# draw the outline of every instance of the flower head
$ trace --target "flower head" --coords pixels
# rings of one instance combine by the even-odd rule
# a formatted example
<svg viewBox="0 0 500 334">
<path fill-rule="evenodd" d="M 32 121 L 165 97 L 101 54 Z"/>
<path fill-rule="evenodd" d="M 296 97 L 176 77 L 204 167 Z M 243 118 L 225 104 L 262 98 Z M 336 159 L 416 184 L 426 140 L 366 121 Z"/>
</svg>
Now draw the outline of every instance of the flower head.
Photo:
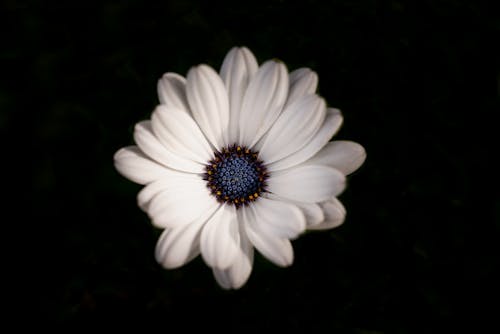
<svg viewBox="0 0 500 334">
<path fill-rule="evenodd" d="M 208 266 L 212 268 L 216 280 L 224 289 L 239 288 L 247 281 L 253 266 L 254 248 L 278 266 L 289 266 L 294 261 L 291 241 L 306 230 L 317 230 L 337 227 L 345 220 L 345 209 L 336 197 L 344 190 L 346 175 L 357 169 L 364 161 L 366 155 L 362 145 L 349 141 L 329 141 L 341 126 L 342 116 L 339 110 L 327 107 L 325 102 L 316 92 L 318 80 L 316 73 L 304 67 L 290 73 L 282 62 L 271 60 L 259 66 L 253 54 L 245 47 L 234 47 L 226 56 L 219 73 L 207 65 L 200 65 L 190 69 L 186 78 L 174 73 L 166 73 L 158 82 L 159 104 L 149 120 L 139 122 L 135 127 L 134 138 L 137 145 L 120 149 L 114 156 L 115 166 L 122 175 L 134 182 L 145 185 L 138 195 L 138 204 L 150 217 L 154 225 L 164 230 L 156 246 L 156 260 L 166 268 L 175 268 L 185 264 L 200 254 Z"/>
</svg>

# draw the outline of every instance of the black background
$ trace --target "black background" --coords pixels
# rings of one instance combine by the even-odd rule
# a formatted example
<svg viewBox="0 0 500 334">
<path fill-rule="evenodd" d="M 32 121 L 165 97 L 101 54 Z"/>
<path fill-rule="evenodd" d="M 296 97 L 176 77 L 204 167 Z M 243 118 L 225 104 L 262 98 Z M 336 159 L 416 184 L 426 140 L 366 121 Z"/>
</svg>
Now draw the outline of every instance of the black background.
<svg viewBox="0 0 500 334">
<path fill-rule="evenodd" d="M 12 239 L 16 241 L 7 256 L 14 256 L 14 270 L 7 275 L 22 284 L 14 290 L 14 308 L 44 324 L 73 327 L 79 325 L 160 325 L 166 332 L 197 325 L 224 330 L 298 329 L 339 333 L 417 333 L 448 332 L 465 326 L 474 329 L 491 324 L 498 313 L 497 279 L 500 227 L 500 205 L 493 163 L 498 124 L 493 121 L 500 110 L 499 96 L 500 54 L 496 48 L 500 40 L 500 15 L 488 3 L 476 1 L 377 1 L 373 0 L 329 1 L 255 1 L 251 3 L 167 0 L 157 4 L 137 0 L 92 2 L 86 1 L 37 2 L 12 0 L 3 2 L 1 61 L 3 69 L 0 96 L 0 126 L 9 152 L 14 168 L 24 176 L 9 178 L 23 194 L 14 197 L 16 218 L 5 218 L 5 225 L 21 226 Z M 239 291 L 221 291 L 200 258 L 178 270 L 164 271 L 152 258 L 158 234 L 137 206 L 135 197 L 140 187 L 119 176 L 112 166 L 113 152 L 132 143 L 133 124 L 148 117 L 157 103 L 156 81 L 167 70 L 183 74 L 193 65 L 204 62 L 218 69 L 226 52 L 234 45 L 248 45 L 260 62 L 275 57 L 282 59 L 290 70 L 307 65 L 320 75 L 319 91 L 331 105 L 343 110 L 345 124 L 336 138 L 358 141 L 369 153 L 365 165 L 349 179 L 349 189 L 340 197 L 349 212 L 343 227 L 322 233 L 309 233 L 294 241 L 295 261 L 291 268 L 278 269 L 258 255 L 250 281 Z"/>
</svg>

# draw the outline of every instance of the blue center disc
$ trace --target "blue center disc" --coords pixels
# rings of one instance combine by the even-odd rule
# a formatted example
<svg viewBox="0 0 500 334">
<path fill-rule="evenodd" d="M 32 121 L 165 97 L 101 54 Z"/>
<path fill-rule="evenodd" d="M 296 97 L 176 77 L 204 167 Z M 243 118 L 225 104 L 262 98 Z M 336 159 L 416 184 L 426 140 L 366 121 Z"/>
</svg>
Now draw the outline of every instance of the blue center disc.
<svg viewBox="0 0 500 334">
<path fill-rule="evenodd" d="M 265 189 L 267 176 L 266 169 L 262 162 L 258 158 L 258 153 L 252 151 L 243 147 L 234 145 L 223 149 L 221 153 L 218 151 L 214 153 L 214 157 L 206 166 L 206 172 L 204 177 L 211 192 L 220 202 L 233 203 L 236 207 L 256 200 Z"/>
<path fill-rule="evenodd" d="M 213 177 L 214 183 L 221 192 L 221 197 L 229 197 L 230 200 L 245 198 L 257 192 L 259 188 L 259 172 L 255 163 L 247 156 L 238 156 L 232 155 L 227 158 L 223 159 L 218 165 Z"/>
</svg>

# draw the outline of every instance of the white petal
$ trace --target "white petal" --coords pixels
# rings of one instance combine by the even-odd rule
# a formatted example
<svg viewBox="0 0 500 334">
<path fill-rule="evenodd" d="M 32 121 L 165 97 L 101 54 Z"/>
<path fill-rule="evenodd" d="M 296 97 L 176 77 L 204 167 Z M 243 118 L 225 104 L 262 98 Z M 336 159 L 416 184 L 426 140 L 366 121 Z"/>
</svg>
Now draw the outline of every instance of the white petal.
<svg viewBox="0 0 500 334">
<path fill-rule="evenodd" d="M 267 181 L 268 185 L 268 191 L 277 195 L 291 200 L 312 203 L 324 201 L 341 193 L 345 187 L 345 176 L 336 169 L 324 166 L 313 165 L 294 167 L 289 169 L 272 173 Z"/>
<path fill-rule="evenodd" d="M 161 192 L 169 187 L 170 183 L 167 177 L 153 181 L 141 189 L 137 196 L 137 201 L 138 205 L 143 211 L 147 211 L 149 207 L 150 201 L 157 195 Z"/>
<path fill-rule="evenodd" d="M 350 141 L 334 141 L 329 143 L 311 159 L 305 162 L 305 164 L 313 164 L 330 166 L 335 168 L 347 175 L 355 171 L 362 165 L 366 158 L 366 151 L 360 144 Z"/>
<path fill-rule="evenodd" d="M 306 222 L 303 212 L 295 205 L 291 203 L 278 200 L 268 199 L 262 197 L 250 205 L 250 209 L 253 210 L 256 218 L 255 223 L 257 229 L 263 233 L 273 235 L 279 238 L 295 239 L 297 236 L 305 230 Z"/>
<path fill-rule="evenodd" d="M 268 193 L 263 193 L 263 197 L 275 200 L 284 201 L 291 203 L 297 206 L 303 213 L 305 217 L 307 226 L 316 225 L 324 221 L 325 217 L 323 210 L 318 203 L 307 203 L 296 201 L 292 201 L 288 199 L 280 197 L 275 194 L 267 192 Z"/>
<path fill-rule="evenodd" d="M 213 157 L 213 151 L 196 123 L 188 114 L 177 108 L 170 108 L 160 105 L 156 109 L 152 116 L 151 122 L 153 130 L 156 135 L 165 146 L 173 152 L 182 157 L 204 164 Z"/>
<path fill-rule="evenodd" d="M 152 128 L 151 121 L 143 121 L 135 125 L 134 134 L 134 140 L 143 152 L 159 163 L 176 170 L 193 173 L 204 173 L 205 169 L 205 166 L 192 160 L 187 159 L 174 153 L 163 145 L 155 135 Z"/>
<path fill-rule="evenodd" d="M 239 126 L 240 130 L 239 137 L 239 143 L 251 148 L 273 124 L 281 112 L 287 96 L 288 90 L 288 74 L 286 68 L 282 63 L 274 61 L 268 61 L 261 66 L 249 84 L 242 103 Z"/>
<path fill-rule="evenodd" d="M 227 144 L 226 133 L 229 123 L 229 103 L 226 89 L 222 80 L 216 72 L 210 67 L 206 65 L 200 65 L 189 70 L 187 78 L 186 90 L 188 101 L 192 114 L 202 131 L 215 148 L 219 149 Z"/>
<path fill-rule="evenodd" d="M 213 268 L 212 271 L 217 282 L 222 288 L 227 290 L 232 288 L 232 281 L 230 271 L 231 266 L 229 269 L 223 269 Z M 233 266 L 235 265 L 234 263 Z"/>
<path fill-rule="evenodd" d="M 316 225 L 308 226 L 308 229 L 315 230 L 320 230 L 329 229 L 337 227 L 343 223 L 346 215 L 346 211 L 344 207 L 340 201 L 336 198 L 333 198 L 328 201 L 324 202 L 320 204 L 324 212 L 325 216 L 325 220 L 319 224 Z"/>
<path fill-rule="evenodd" d="M 155 255 L 156 260 L 166 268 L 170 269 L 179 267 L 190 261 L 200 253 L 199 241 L 200 239 L 201 229 L 207 220 L 216 208 L 206 212 L 193 221 L 192 223 L 171 229 L 165 229 L 160 238 L 156 246 Z"/>
<path fill-rule="evenodd" d="M 186 95 L 186 79 L 183 77 L 175 73 L 166 73 L 158 82 L 157 88 L 159 97 L 160 103 L 168 107 L 172 107 L 180 109 L 190 113 Z"/>
<path fill-rule="evenodd" d="M 323 123 L 326 115 L 326 105 L 323 99 L 316 95 L 308 95 L 297 100 L 286 108 L 271 128 L 260 149 L 260 157 L 267 163 L 271 163 L 296 152 L 312 139 Z"/>
<path fill-rule="evenodd" d="M 121 149 L 116 152 L 114 156 L 114 164 L 119 173 L 133 182 L 140 184 L 146 184 L 166 176 L 169 173 L 167 168 L 153 161 L 146 156 L 144 154 L 137 146 L 130 146 Z"/>
<path fill-rule="evenodd" d="M 206 182 L 197 176 L 189 178 L 185 177 L 171 178 L 170 177 L 168 187 L 160 192 L 150 200 L 148 208 L 148 213 L 151 218 L 154 225 L 161 228 L 172 228 L 191 223 L 204 212 L 218 206 L 216 199 L 209 192 L 206 186 Z"/>
<path fill-rule="evenodd" d="M 316 73 L 308 68 L 300 68 L 290 73 L 290 87 L 287 101 L 285 105 L 289 105 L 295 101 L 303 96 L 315 93 L 317 88 L 318 82 L 318 77 Z"/>
<path fill-rule="evenodd" d="M 218 211 L 213 215 L 203 229 L 200 241 L 200 247 L 203 259 L 208 266 L 220 269 L 226 269 L 234 263 L 239 251 L 239 242 L 238 221 L 235 207 L 231 205 L 222 205 Z"/>
<path fill-rule="evenodd" d="M 253 247 L 245 233 L 240 236 L 242 239 L 240 246 L 241 252 L 238 259 L 235 262 L 229 269 L 230 278 L 232 283 L 232 288 L 237 289 L 244 285 L 248 279 L 250 275 L 252 270 L 254 253 Z"/>
<path fill-rule="evenodd" d="M 228 53 L 224 60 L 220 71 L 220 75 L 225 84 L 229 98 L 230 112 L 228 135 L 228 143 L 232 144 L 237 142 L 239 138 L 239 123 L 241 106 L 245 92 L 251 79 L 257 71 L 258 65 L 254 56 L 248 48 L 244 47 L 234 47 Z"/>
<path fill-rule="evenodd" d="M 313 203 L 296 202 L 296 205 L 302 210 L 304 214 L 306 219 L 307 225 L 308 226 L 316 225 L 323 221 L 324 221 L 325 217 L 324 213 L 319 204 Z"/>
<path fill-rule="evenodd" d="M 237 289 L 244 285 L 248 279 L 252 270 L 254 253 L 253 247 L 247 237 L 244 226 L 241 222 L 239 222 L 240 244 L 240 251 L 234 263 L 227 269 L 223 270 L 215 268 L 213 270 L 214 276 L 221 287 L 228 289 L 232 288 Z"/>
<path fill-rule="evenodd" d="M 151 200 L 164 191 L 169 191 L 169 189 L 173 189 L 175 192 L 175 187 L 180 188 L 185 188 L 185 182 L 189 182 L 194 179 L 197 183 L 200 177 L 194 175 L 176 171 L 174 170 L 168 169 L 163 177 L 152 182 L 143 187 L 138 194 L 137 199 L 138 206 L 144 211 L 148 211 Z"/>
<path fill-rule="evenodd" d="M 251 206 L 240 208 L 245 225 L 247 235 L 250 241 L 261 254 L 274 263 L 279 266 L 284 267 L 291 265 L 293 262 L 293 249 L 289 240 L 285 238 L 279 238 L 271 234 L 266 234 L 259 230 L 259 226 L 255 223 L 258 218 L 255 215 L 255 211 L 251 209 L 253 207 Z"/>
<path fill-rule="evenodd" d="M 323 147 L 324 147 L 339 129 L 343 121 L 343 117 L 338 109 L 330 108 L 327 110 L 327 114 L 322 126 L 320 128 L 307 144 L 296 152 L 282 159 L 268 165 L 267 168 L 270 171 L 282 170 L 299 164 L 314 156 Z"/>
</svg>

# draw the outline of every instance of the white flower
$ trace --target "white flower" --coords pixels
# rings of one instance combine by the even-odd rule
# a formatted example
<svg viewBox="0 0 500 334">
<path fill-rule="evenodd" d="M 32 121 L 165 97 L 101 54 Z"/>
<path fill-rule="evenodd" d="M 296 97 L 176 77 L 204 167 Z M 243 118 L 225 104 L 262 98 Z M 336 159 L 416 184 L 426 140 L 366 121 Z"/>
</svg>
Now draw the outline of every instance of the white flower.
<svg viewBox="0 0 500 334">
<path fill-rule="evenodd" d="M 156 260 L 166 268 L 175 268 L 183 265 L 200 254 L 208 266 L 212 268 L 216 280 L 224 289 L 239 288 L 247 281 L 253 267 L 254 247 L 265 257 L 277 265 L 285 267 L 293 263 L 293 249 L 290 241 L 308 229 L 315 230 L 332 228 L 340 225 L 345 219 L 345 209 L 336 197 L 345 189 L 346 175 L 356 170 L 364 161 L 366 155 L 362 145 L 349 141 L 329 141 L 338 130 L 343 120 L 339 110 L 327 107 L 324 100 L 316 94 L 318 79 L 316 73 L 304 67 L 289 73 L 283 63 L 273 60 L 267 61 L 259 67 L 253 54 L 245 47 L 231 49 L 223 63 L 219 74 L 206 64 L 191 68 L 186 78 L 174 73 L 166 73 L 158 82 L 159 103 L 150 120 L 139 122 L 135 127 L 134 138 L 137 145 L 120 149 L 114 156 L 115 166 L 122 175 L 134 182 L 145 185 L 138 195 L 138 204 L 149 216 L 155 226 L 164 229 L 156 248 Z"/>
</svg>

